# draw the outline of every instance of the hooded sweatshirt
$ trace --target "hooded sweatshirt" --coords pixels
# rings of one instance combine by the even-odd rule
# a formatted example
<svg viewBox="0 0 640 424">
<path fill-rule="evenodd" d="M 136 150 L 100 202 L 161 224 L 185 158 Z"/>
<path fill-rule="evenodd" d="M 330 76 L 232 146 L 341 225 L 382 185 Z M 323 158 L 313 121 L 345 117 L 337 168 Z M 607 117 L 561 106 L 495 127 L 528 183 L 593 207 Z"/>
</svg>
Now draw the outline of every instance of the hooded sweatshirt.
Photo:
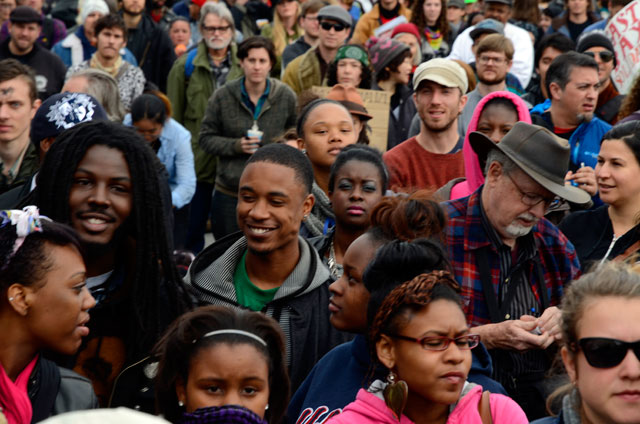
<svg viewBox="0 0 640 424">
<path fill-rule="evenodd" d="M 296 390 L 317 361 L 334 346 L 350 340 L 352 336 L 334 329 L 329 322 L 329 296 L 328 285 L 332 282 L 329 271 L 322 263 L 315 249 L 303 238 L 299 236 L 300 257 L 295 268 L 282 284 L 270 302 L 261 311 L 277 320 L 285 336 L 286 351 L 292 390 Z M 191 285 L 200 305 L 210 304 L 245 308 L 238 303 L 234 283 L 234 275 L 237 265 L 247 248 L 247 241 L 240 231 L 221 239 L 202 251 L 194 261 L 185 277 L 185 283 Z"/>
<path fill-rule="evenodd" d="M 350 424 L 410 424 L 414 423 L 403 414 L 398 422 L 391 410 L 387 407 L 382 394 L 386 384 L 379 381 L 374 382 L 369 390 L 376 390 L 373 392 L 362 389 L 358 392 L 356 400 L 345 407 L 342 413 L 328 420 L 325 424 L 339 424 L 343 423 Z M 482 420 L 478 409 L 478 405 L 481 399 L 483 390 L 481 386 L 466 382 L 459 400 L 456 404 L 451 406 L 447 424 L 482 424 Z M 498 394 L 490 394 L 490 409 L 494 424 L 525 424 L 529 422 L 525 414 L 515 401 L 506 396 Z"/>
<path fill-rule="evenodd" d="M 518 96 L 510 92 L 504 91 L 497 91 L 489 94 L 480 100 L 472 116 L 465 138 L 463 149 L 465 172 L 466 180 L 457 183 L 451 189 L 450 195 L 447 200 L 452 200 L 468 196 L 481 186 L 484 182 L 484 175 L 477 156 L 470 144 L 469 139 L 470 133 L 476 131 L 480 116 L 487 102 L 498 97 L 502 97 L 511 100 L 517 109 L 518 115 L 518 120 L 527 123 L 531 124 L 531 118 L 527 107 L 524 101 Z"/>
<path fill-rule="evenodd" d="M 367 341 L 364 335 L 359 334 L 351 341 L 335 348 L 320 360 L 293 396 L 287 411 L 287 423 L 292 424 L 318 424 L 341 412 L 344 407 L 355 398 L 359 390 L 366 386 L 366 382 L 373 378 L 383 379 L 389 371 L 380 365 L 370 374 L 373 367 Z M 491 379 L 492 367 L 491 358 L 485 346 L 481 344 L 472 351 L 472 365 L 468 377 L 468 381 L 478 384 L 493 393 L 507 394 L 504 388 L 497 382 Z"/>
</svg>

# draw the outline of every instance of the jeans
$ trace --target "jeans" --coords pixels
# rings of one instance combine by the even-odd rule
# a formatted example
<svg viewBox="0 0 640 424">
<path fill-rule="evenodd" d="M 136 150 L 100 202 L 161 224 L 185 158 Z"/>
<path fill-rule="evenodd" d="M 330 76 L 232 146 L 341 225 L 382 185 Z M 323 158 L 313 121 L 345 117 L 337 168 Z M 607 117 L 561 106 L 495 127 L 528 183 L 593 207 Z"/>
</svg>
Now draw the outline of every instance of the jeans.
<svg viewBox="0 0 640 424">
<path fill-rule="evenodd" d="M 206 230 L 206 226 L 211 210 L 212 196 L 214 185 L 211 183 L 197 181 L 196 186 L 196 190 L 190 204 L 190 214 L 185 245 L 185 249 L 197 254 L 204 248 L 205 241 L 204 236 Z"/>
<path fill-rule="evenodd" d="M 231 233 L 239 231 L 236 217 L 237 197 L 227 195 L 218 191 L 215 191 L 213 196 L 212 205 L 212 230 L 216 241 Z"/>
</svg>

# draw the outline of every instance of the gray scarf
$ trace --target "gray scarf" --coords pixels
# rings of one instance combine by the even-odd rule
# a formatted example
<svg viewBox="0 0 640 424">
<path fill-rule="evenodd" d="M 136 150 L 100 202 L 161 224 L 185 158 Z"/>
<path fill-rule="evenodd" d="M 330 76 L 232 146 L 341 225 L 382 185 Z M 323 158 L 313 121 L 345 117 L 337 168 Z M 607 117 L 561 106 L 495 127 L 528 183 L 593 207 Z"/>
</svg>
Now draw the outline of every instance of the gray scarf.
<svg viewBox="0 0 640 424">
<path fill-rule="evenodd" d="M 325 223 L 327 219 L 335 219 L 334 213 L 331 207 L 330 201 L 328 197 L 320 187 L 319 187 L 314 180 L 312 187 L 312 193 L 316 199 L 311 213 L 304 219 L 303 223 L 310 233 L 315 237 L 324 235 Z"/>
</svg>

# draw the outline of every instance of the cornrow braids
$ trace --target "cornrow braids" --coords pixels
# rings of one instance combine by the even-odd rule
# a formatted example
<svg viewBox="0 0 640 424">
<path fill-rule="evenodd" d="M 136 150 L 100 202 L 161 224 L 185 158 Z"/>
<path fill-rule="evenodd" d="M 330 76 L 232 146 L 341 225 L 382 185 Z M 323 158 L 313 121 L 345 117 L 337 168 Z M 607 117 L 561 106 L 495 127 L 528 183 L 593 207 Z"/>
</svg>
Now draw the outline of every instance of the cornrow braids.
<svg viewBox="0 0 640 424">
<path fill-rule="evenodd" d="M 372 351 L 372 357 L 376 359 L 375 344 L 380 339 L 382 334 L 388 334 L 397 333 L 397 317 L 402 314 L 408 309 L 421 309 L 433 301 L 441 298 L 456 300 L 459 305 L 461 289 L 450 271 L 436 270 L 429 273 L 421 274 L 393 289 L 385 298 L 377 312 L 369 328 L 369 338 Z"/>
<path fill-rule="evenodd" d="M 37 187 L 25 201 L 38 205 L 42 214 L 60 222 L 71 224 L 69 199 L 75 171 L 89 148 L 95 145 L 102 145 L 121 151 L 128 165 L 132 184 L 132 211 L 123 229 L 135 240 L 134 268 L 133 283 L 127 299 L 132 316 L 132 325 L 128 332 L 127 346 L 131 347 L 128 353 L 135 356 L 146 355 L 169 323 L 189 309 L 190 300 L 172 257 L 166 226 L 165 208 L 161 193 L 159 161 L 149 145 L 133 130 L 122 125 L 106 121 L 90 121 L 76 126 L 62 133 L 52 145 L 45 158 L 37 178 Z"/>
</svg>

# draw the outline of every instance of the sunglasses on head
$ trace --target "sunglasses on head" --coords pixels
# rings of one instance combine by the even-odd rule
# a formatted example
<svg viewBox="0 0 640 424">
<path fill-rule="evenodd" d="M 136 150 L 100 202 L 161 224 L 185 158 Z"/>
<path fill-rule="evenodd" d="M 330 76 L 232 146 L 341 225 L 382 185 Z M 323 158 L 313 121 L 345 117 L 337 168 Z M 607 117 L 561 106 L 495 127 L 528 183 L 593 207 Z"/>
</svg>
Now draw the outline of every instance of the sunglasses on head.
<svg viewBox="0 0 640 424">
<path fill-rule="evenodd" d="M 626 356 L 629 349 L 631 349 L 640 361 L 640 340 L 635 342 L 626 342 L 615 339 L 605 338 L 583 338 L 578 341 L 579 347 L 583 352 L 588 363 L 595 368 L 611 368 L 620 364 Z"/>
<path fill-rule="evenodd" d="M 606 50 L 599 52 L 584 52 L 584 54 L 589 56 L 595 59 L 595 56 L 598 55 L 603 62 L 609 62 L 613 60 L 614 58 L 614 53 L 610 51 Z"/>
<path fill-rule="evenodd" d="M 325 21 L 322 21 L 320 25 L 323 30 L 330 31 L 332 27 L 336 32 L 340 32 L 344 30 L 346 27 L 345 25 L 338 23 L 333 23 Z"/>
</svg>

